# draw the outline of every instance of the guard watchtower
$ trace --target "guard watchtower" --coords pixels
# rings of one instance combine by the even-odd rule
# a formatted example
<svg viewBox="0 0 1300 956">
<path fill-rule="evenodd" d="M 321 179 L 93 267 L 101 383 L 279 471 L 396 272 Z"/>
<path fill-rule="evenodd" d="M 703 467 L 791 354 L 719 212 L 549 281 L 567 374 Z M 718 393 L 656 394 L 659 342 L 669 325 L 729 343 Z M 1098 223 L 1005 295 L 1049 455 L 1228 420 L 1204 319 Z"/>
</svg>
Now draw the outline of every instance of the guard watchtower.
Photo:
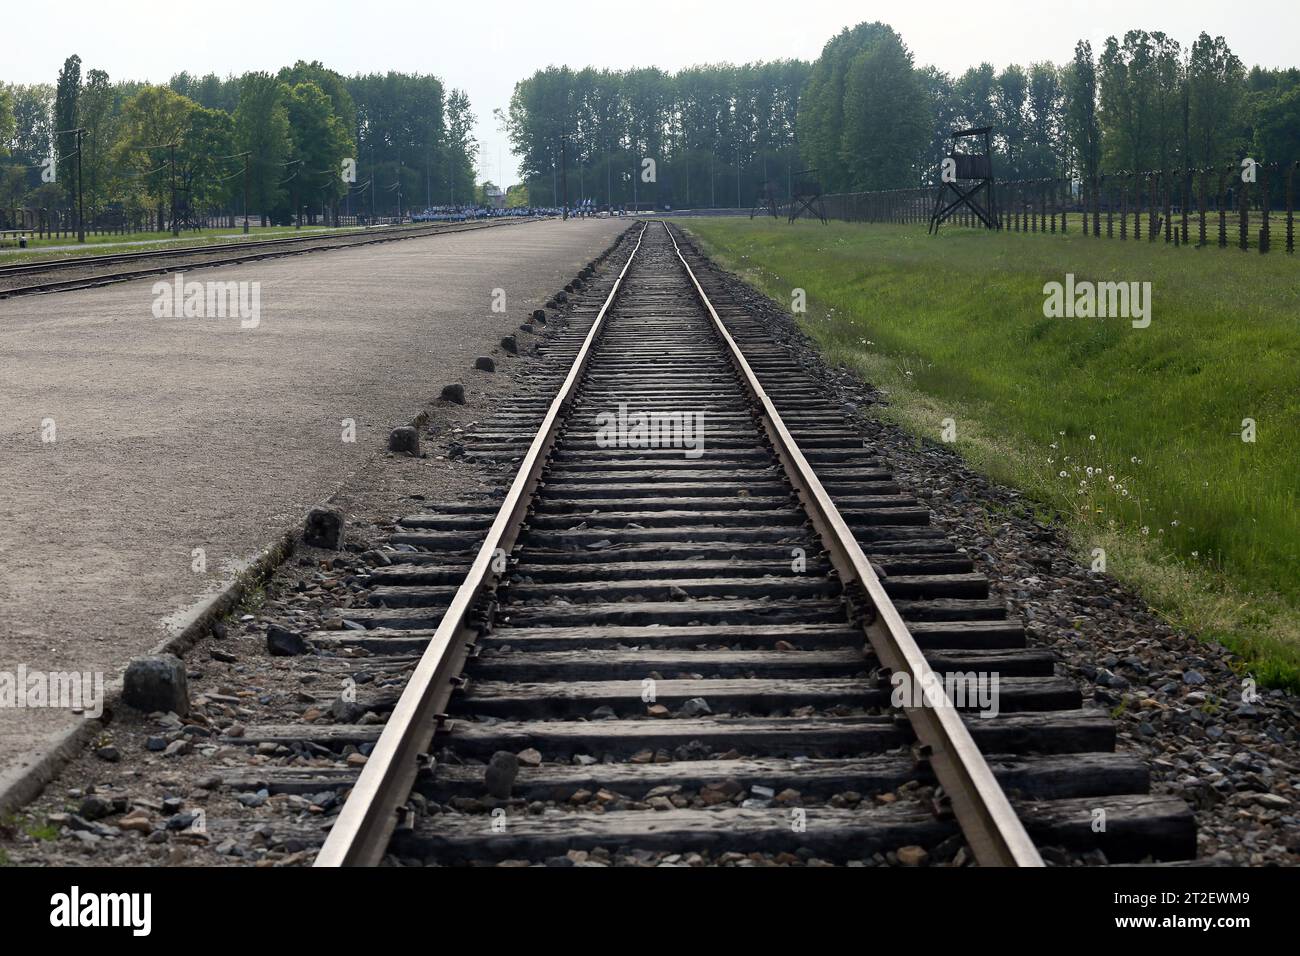
<svg viewBox="0 0 1300 956">
<path fill-rule="evenodd" d="M 941 225 L 962 207 L 968 208 L 987 229 L 996 230 L 1002 227 L 996 212 L 996 199 L 992 161 L 991 137 L 992 127 L 979 127 L 952 132 L 953 150 L 945 159 L 941 167 L 940 183 L 928 229 L 930 234 L 937 234 Z M 961 145 L 967 145 L 967 151 L 958 150 Z"/>
<path fill-rule="evenodd" d="M 777 184 L 767 179 L 762 185 L 761 191 L 756 198 L 755 203 L 751 210 L 750 216 L 751 220 L 761 213 L 769 214 L 775 219 L 779 219 L 777 208 Z"/>
<path fill-rule="evenodd" d="M 824 226 L 828 223 L 822 199 L 822 188 L 815 169 L 807 169 L 794 174 L 792 178 L 790 223 L 794 222 L 801 214 L 805 212 L 820 219 Z"/>
</svg>

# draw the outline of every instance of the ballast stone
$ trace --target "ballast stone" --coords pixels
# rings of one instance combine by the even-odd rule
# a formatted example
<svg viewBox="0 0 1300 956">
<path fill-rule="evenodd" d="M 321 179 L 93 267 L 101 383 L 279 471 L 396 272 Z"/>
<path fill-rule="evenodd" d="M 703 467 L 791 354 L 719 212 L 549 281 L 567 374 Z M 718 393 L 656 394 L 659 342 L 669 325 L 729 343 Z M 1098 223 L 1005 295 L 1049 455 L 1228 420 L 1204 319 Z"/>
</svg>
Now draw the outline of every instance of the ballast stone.
<svg viewBox="0 0 1300 956">
<path fill-rule="evenodd" d="M 303 539 L 306 546 L 331 550 L 341 550 L 343 546 L 345 523 L 342 513 L 336 509 L 324 508 L 315 508 L 308 514 L 304 530 Z"/>
<path fill-rule="evenodd" d="M 172 712 L 182 717 L 191 712 L 186 671 L 182 661 L 173 655 L 157 655 L 137 658 L 130 662 L 125 674 L 123 695 L 126 705 L 145 713 Z"/>
</svg>

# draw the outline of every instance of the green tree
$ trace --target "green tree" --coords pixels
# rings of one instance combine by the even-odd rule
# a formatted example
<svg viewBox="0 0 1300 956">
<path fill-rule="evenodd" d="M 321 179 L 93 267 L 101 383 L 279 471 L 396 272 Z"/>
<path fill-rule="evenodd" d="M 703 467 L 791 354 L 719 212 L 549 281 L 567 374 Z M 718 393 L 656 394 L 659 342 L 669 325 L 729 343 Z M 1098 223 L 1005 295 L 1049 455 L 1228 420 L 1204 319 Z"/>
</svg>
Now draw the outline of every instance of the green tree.
<svg viewBox="0 0 1300 956">
<path fill-rule="evenodd" d="M 86 131 L 83 138 L 83 155 L 84 197 L 88 217 L 93 218 L 108 200 L 112 170 L 110 153 L 116 140 L 120 117 L 116 93 L 106 72 L 97 69 L 89 71 L 79 104 L 82 125 Z"/>
<path fill-rule="evenodd" d="M 968 68 L 956 82 L 955 91 L 964 125 L 968 127 L 998 126 L 998 118 L 994 102 L 997 79 L 995 71 L 991 64 L 985 62 L 974 67 Z"/>
<path fill-rule="evenodd" d="M 55 121 L 58 180 L 64 195 L 64 200 L 70 208 L 75 206 L 77 193 L 76 160 L 77 137 L 74 131 L 78 126 L 78 101 L 81 90 L 81 58 L 74 54 L 66 59 L 58 77 L 55 102 Z"/>
<path fill-rule="evenodd" d="M 292 88 L 303 83 L 312 83 L 328 97 L 332 113 L 350 134 L 356 128 L 357 112 L 354 100 L 348 89 L 347 82 L 341 74 L 327 68 L 318 61 L 307 62 L 299 59 L 292 67 L 286 67 L 280 71 L 278 79 L 288 87 Z"/>
<path fill-rule="evenodd" d="M 798 139 L 802 156 L 809 165 L 817 168 L 824 188 L 831 190 L 843 189 L 856 180 L 861 182 L 865 175 L 855 160 L 853 169 L 848 162 L 854 158 L 853 150 L 862 143 L 862 126 L 846 114 L 846 95 L 851 70 L 858 73 L 853 92 L 855 102 L 863 102 L 868 92 L 863 86 L 863 77 L 876 69 L 888 66 L 889 54 L 874 62 L 859 59 L 882 41 L 901 47 L 901 40 L 888 25 L 878 22 L 860 24 L 837 35 L 826 44 L 821 55 L 811 68 L 798 112 Z M 902 90 L 907 95 L 916 95 L 923 105 L 923 85 L 917 84 L 914 88 L 909 85 Z M 853 122 L 852 147 L 846 149 L 845 136 L 851 120 Z M 912 103 L 900 104 L 905 113 L 911 114 Z"/>
<path fill-rule="evenodd" d="M 1213 38 L 1202 32 L 1191 47 L 1187 70 L 1189 142 L 1190 151 L 1189 162 L 1196 167 L 1219 165 L 1231 159 L 1242 138 L 1241 109 L 1245 91 L 1245 72 L 1241 62 L 1228 47 L 1222 36 Z"/>
<path fill-rule="evenodd" d="M 13 98 L 8 89 L 0 86 L 0 155 L 8 155 L 16 127 Z"/>
<path fill-rule="evenodd" d="M 1300 83 L 1287 91 L 1275 96 L 1259 109 L 1255 127 L 1255 147 L 1262 161 L 1292 164 L 1300 160 Z"/>
<path fill-rule="evenodd" d="M 1029 175 L 1025 162 L 1024 152 L 1029 136 L 1029 112 L 1028 105 L 1029 79 L 1022 67 L 1012 64 L 997 76 L 992 93 L 992 103 L 996 126 L 1007 160 L 1009 174 L 1023 179 Z"/>
<path fill-rule="evenodd" d="M 189 198 L 191 209 L 196 215 L 211 209 L 224 207 L 232 196 L 237 184 L 242 187 L 241 178 L 237 175 L 239 168 L 226 159 L 234 152 L 235 138 L 235 124 L 233 118 L 224 111 L 197 107 L 190 112 L 187 125 L 177 155 L 178 185 Z"/>
<path fill-rule="evenodd" d="M 1122 44 L 1114 37 L 1108 38 L 1100 60 L 1098 79 L 1104 166 L 1135 171 L 1172 168 L 1179 162 L 1184 138 L 1185 95 L 1179 43 L 1162 33 L 1136 30 L 1126 32 Z"/>
<path fill-rule="evenodd" d="M 447 101 L 447 143 L 446 156 L 449 167 L 449 188 L 452 196 L 468 198 L 471 194 L 479 148 L 477 140 L 473 134 L 476 117 L 472 110 L 467 93 L 460 89 L 452 89 Z"/>
<path fill-rule="evenodd" d="M 525 184 L 518 184 L 508 187 L 506 199 L 506 208 L 512 209 L 517 208 L 524 208 L 530 206 L 530 198 L 528 186 Z"/>
<path fill-rule="evenodd" d="M 300 208 L 305 207 L 312 211 L 313 221 L 315 208 L 328 209 L 345 194 L 347 187 L 341 176 L 343 159 L 355 157 L 355 147 L 349 127 L 333 113 L 330 100 L 323 90 L 313 82 L 301 82 L 290 88 L 285 101 L 292 135 L 291 170 L 287 176 L 289 192 L 296 197 Z"/>
<path fill-rule="evenodd" d="M 1064 92 L 1062 71 L 1049 61 L 1031 64 L 1028 75 L 1028 101 L 1029 127 L 1022 164 L 1024 175 L 1035 179 L 1061 175 L 1064 162 L 1063 138 L 1064 114 Z"/>
<path fill-rule="evenodd" d="M 868 190 L 917 185 L 921 181 L 923 157 L 929 139 L 927 102 L 924 84 L 913 67 L 912 56 L 895 32 L 889 30 L 881 32 L 850 61 L 844 81 L 843 130 L 840 141 L 839 158 L 843 175 L 849 177 L 840 184 L 854 190 Z"/>
<path fill-rule="evenodd" d="M 1097 70 L 1091 46 L 1087 41 L 1080 40 L 1076 45 L 1073 61 L 1065 73 L 1063 82 L 1065 97 L 1065 135 L 1075 174 L 1086 181 L 1094 180 L 1100 173 L 1101 151 L 1101 130 L 1098 112 Z"/>
<path fill-rule="evenodd" d="M 115 161 L 135 172 L 137 188 L 157 210 L 160 223 L 166 223 L 166 211 L 170 206 L 172 179 L 172 144 L 180 147 L 189 128 L 192 112 L 200 108 L 194 102 L 176 93 L 167 87 L 150 85 L 145 87 L 128 101 L 123 108 L 121 129 L 114 150 Z"/>
<path fill-rule="evenodd" d="M 278 80 L 263 72 L 250 72 L 242 77 L 240 102 L 234 117 L 237 152 L 249 152 L 249 204 L 259 212 L 263 226 L 274 216 L 281 220 L 288 215 L 285 185 L 291 173 L 288 167 L 294 146 L 293 135 L 286 106 L 287 90 Z"/>
</svg>

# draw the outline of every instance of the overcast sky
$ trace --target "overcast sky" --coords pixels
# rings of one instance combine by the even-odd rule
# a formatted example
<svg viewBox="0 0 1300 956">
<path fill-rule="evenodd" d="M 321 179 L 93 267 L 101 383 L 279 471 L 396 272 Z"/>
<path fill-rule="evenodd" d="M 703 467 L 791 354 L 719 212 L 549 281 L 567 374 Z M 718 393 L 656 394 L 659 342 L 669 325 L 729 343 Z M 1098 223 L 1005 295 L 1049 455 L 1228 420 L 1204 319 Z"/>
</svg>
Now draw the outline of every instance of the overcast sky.
<svg viewBox="0 0 1300 956">
<path fill-rule="evenodd" d="M 343 74 L 392 70 L 436 74 L 446 86 L 466 88 L 477 115 L 481 177 L 513 184 L 518 170 L 492 112 L 507 106 L 515 81 L 549 64 L 618 68 L 653 65 L 672 71 L 695 63 L 795 58 L 815 59 L 825 42 L 842 28 L 864 21 L 883 20 L 900 32 L 920 65 L 932 64 L 954 74 L 985 59 L 995 65 L 1069 59 L 1076 39 L 1088 38 L 1096 49 L 1107 36 L 1136 28 L 1164 31 L 1188 46 L 1200 31 L 1223 36 L 1247 66 L 1300 66 L 1300 0 L 1256 0 L 1250 4 L 1216 0 L 987 0 L 983 2 L 836 0 L 545 0 L 478 3 L 435 0 L 230 0 L 202 3 L 191 0 L 5 0 L 0 10 L 0 81 L 53 83 L 66 55 L 80 54 L 84 70 L 103 68 L 114 78 L 164 82 L 175 72 L 239 74 L 249 70 L 276 70 L 299 59 L 318 59 Z"/>
</svg>

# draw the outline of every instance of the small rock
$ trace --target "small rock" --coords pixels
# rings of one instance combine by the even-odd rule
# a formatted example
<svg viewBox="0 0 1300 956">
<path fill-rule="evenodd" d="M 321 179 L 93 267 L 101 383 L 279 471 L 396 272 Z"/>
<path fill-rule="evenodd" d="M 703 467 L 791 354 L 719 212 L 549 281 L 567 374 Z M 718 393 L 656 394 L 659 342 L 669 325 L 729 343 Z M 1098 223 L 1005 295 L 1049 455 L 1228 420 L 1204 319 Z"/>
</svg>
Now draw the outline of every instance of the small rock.
<svg viewBox="0 0 1300 956">
<path fill-rule="evenodd" d="M 167 820 L 165 826 L 167 831 L 176 832 L 189 830 L 199 818 L 198 814 L 194 812 L 187 812 L 174 815 Z"/>
<path fill-rule="evenodd" d="M 121 752 L 114 746 L 108 745 L 96 749 L 94 753 L 97 758 L 109 763 L 118 763 L 121 759 Z"/>
<path fill-rule="evenodd" d="M 505 751 L 499 751 L 494 754 L 485 771 L 484 781 L 489 794 L 499 799 L 508 799 L 511 795 L 514 782 L 518 774 L 520 763 L 519 758 L 513 753 Z"/>
<path fill-rule="evenodd" d="M 501 341 L 501 346 L 508 354 L 517 354 L 518 350 L 517 340 L 514 335 L 507 335 Z"/>
<path fill-rule="evenodd" d="M 900 864 L 910 867 L 915 867 L 923 865 L 928 859 L 929 854 L 926 850 L 918 846 L 907 846 L 899 849 L 896 854 Z"/>
<path fill-rule="evenodd" d="M 137 658 L 128 665 L 124 681 L 124 700 L 130 706 L 145 713 L 162 712 L 173 712 L 180 716 L 189 715 L 190 707 L 186 670 L 182 662 L 172 654 Z"/>
<path fill-rule="evenodd" d="M 495 360 L 488 356 L 481 356 L 476 359 L 475 364 L 475 369 L 493 374 L 496 370 Z"/>
<path fill-rule="evenodd" d="M 457 382 L 444 387 L 441 394 L 441 399 L 460 405 L 464 405 L 466 400 L 464 385 Z"/>
<path fill-rule="evenodd" d="M 169 758 L 186 755 L 192 752 L 193 747 L 189 740 L 184 738 L 171 742 L 163 752 L 163 758 Z"/>
<path fill-rule="evenodd" d="M 110 815 L 115 811 L 112 801 L 100 795 L 93 794 L 84 798 L 79 807 L 79 816 L 91 821 L 100 820 Z"/>
<path fill-rule="evenodd" d="M 388 450 L 396 454 L 405 454 L 415 457 L 420 457 L 420 438 L 418 429 L 411 426 L 402 426 L 392 430 L 388 443 Z"/>
<path fill-rule="evenodd" d="M 365 707 L 354 701 L 348 701 L 342 698 L 337 698 L 331 706 L 329 712 L 336 722 L 340 723 L 351 724 L 355 723 L 365 715 Z"/>
<path fill-rule="evenodd" d="M 137 808 L 114 822 L 117 828 L 124 831 L 131 831 L 143 833 L 151 833 L 154 828 L 148 812 L 141 808 Z"/>
<path fill-rule="evenodd" d="M 306 653 L 307 647 L 305 639 L 299 634 L 277 624 L 271 624 L 268 628 L 266 634 L 267 649 L 271 656 L 283 657 L 294 656 L 299 656 Z"/>
<path fill-rule="evenodd" d="M 537 749 L 529 748 L 522 751 L 517 754 L 518 761 L 521 766 L 530 767 L 539 767 L 542 763 L 542 755 Z"/>
<path fill-rule="evenodd" d="M 303 536 L 304 544 L 310 547 L 332 550 L 341 550 L 343 546 L 345 525 L 344 518 L 340 510 L 328 508 L 314 508 L 307 516 Z"/>
<path fill-rule="evenodd" d="M 695 717 L 713 714 L 705 698 L 695 698 L 685 702 L 679 711 L 679 714 L 684 717 Z"/>
</svg>

